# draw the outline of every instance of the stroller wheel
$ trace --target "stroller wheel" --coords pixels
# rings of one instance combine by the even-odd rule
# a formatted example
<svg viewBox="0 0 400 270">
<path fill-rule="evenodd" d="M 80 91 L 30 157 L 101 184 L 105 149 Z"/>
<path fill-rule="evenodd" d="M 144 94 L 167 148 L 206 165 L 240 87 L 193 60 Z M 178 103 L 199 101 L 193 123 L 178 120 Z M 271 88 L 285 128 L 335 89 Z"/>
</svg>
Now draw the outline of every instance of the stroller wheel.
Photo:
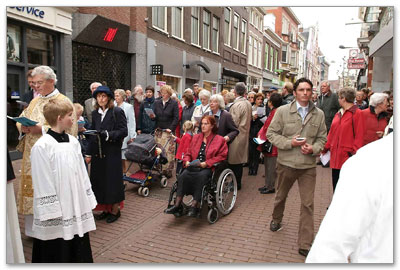
<svg viewBox="0 0 400 270">
<path fill-rule="evenodd" d="M 143 195 L 142 194 L 143 187 L 139 187 L 138 192 L 139 195 Z"/>
<path fill-rule="evenodd" d="M 145 197 L 148 197 L 149 193 L 149 188 L 147 187 L 143 187 L 142 191 L 142 195 Z"/>
<path fill-rule="evenodd" d="M 163 176 L 160 181 L 161 187 L 165 188 L 166 186 L 167 188 L 168 183 L 167 178 L 164 176 Z"/>
</svg>

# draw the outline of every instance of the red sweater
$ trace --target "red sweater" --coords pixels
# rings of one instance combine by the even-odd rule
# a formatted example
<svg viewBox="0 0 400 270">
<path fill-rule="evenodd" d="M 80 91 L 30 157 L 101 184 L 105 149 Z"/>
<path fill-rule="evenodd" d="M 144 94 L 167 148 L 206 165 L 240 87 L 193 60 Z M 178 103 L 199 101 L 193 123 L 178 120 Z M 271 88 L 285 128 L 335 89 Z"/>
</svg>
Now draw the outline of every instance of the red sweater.
<svg viewBox="0 0 400 270">
<path fill-rule="evenodd" d="M 341 169 L 343 164 L 350 156 L 355 154 L 359 148 L 363 147 L 364 133 L 364 121 L 360 108 L 359 110 L 356 104 L 352 107 L 345 111 L 343 115 L 339 112 L 334 116 L 330 130 L 327 138 L 327 142 L 325 145 L 324 152 L 330 150 L 331 153 L 330 158 L 330 168 L 337 169 Z"/>
<path fill-rule="evenodd" d="M 206 139 L 206 148 L 205 150 L 207 167 L 212 168 L 213 164 L 223 161 L 227 159 L 228 151 L 228 147 L 225 140 L 222 136 L 214 134 L 210 134 Z M 188 150 L 184 155 L 183 162 L 190 161 L 197 159 L 201 146 L 204 136 L 202 132 L 193 136 L 190 146 Z"/>
<path fill-rule="evenodd" d="M 362 115 L 364 119 L 365 125 L 364 140 L 363 145 L 365 145 L 369 143 L 379 139 L 378 135 L 375 133 L 378 131 L 384 131 L 384 130 L 388 123 L 386 117 L 382 116 L 383 117 L 379 117 L 374 113 L 376 112 L 371 111 L 371 107 L 365 108 L 367 109 L 362 110 Z"/>
<path fill-rule="evenodd" d="M 179 144 L 175 158 L 179 160 L 182 160 L 184 155 L 188 150 L 189 147 L 192 140 L 192 135 L 188 133 L 186 133 L 181 137 L 183 138 L 176 138 L 176 142 Z"/>
</svg>

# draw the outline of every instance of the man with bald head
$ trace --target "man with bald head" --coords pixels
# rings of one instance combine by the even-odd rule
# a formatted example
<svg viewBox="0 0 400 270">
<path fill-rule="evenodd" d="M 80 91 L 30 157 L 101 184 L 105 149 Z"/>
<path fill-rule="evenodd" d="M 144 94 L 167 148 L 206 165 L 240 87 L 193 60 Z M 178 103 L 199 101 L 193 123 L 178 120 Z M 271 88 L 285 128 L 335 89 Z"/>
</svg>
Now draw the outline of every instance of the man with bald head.
<svg viewBox="0 0 400 270">
<path fill-rule="evenodd" d="M 90 125 L 92 121 L 92 111 L 94 110 L 94 106 L 96 102 L 96 100 L 92 97 L 93 93 L 97 88 L 97 87 L 102 85 L 101 83 L 97 82 L 93 82 L 90 86 L 91 93 L 91 97 L 86 100 L 85 100 L 84 104 L 85 110 L 85 115 L 86 115 Z"/>
</svg>

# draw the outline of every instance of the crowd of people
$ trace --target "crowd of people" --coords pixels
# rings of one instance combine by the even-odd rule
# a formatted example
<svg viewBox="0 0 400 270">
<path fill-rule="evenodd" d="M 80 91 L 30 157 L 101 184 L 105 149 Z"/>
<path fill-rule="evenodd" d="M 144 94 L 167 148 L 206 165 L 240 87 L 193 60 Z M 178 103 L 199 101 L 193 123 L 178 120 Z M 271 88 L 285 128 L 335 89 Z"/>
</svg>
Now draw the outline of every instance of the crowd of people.
<svg viewBox="0 0 400 270">
<path fill-rule="evenodd" d="M 30 86 L 36 94 L 21 115 L 38 122 L 36 126 L 27 127 L 17 123 L 20 134 L 19 150 L 23 153 L 21 176 L 18 192 L 18 212 L 25 216 L 25 235 L 35 238 L 32 262 L 93 262 L 88 232 L 96 229 L 94 219 L 112 223 L 120 218 L 125 199 L 123 177 L 126 169 L 124 152 L 139 134 L 152 134 L 159 145 L 166 146 L 164 150 L 168 161 L 163 167 L 163 174 L 169 178 L 173 177 L 175 165 L 178 182 L 177 199 L 174 205 L 164 211 L 168 214 L 180 212 L 182 199 L 185 194 L 192 194 L 194 199 L 187 216 L 197 217 L 201 189 L 211 174 L 214 163 L 226 160 L 236 178 L 238 190 L 242 188 L 243 167 L 248 166 L 250 176 L 257 175 L 260 161 L 265 165 L 265 185 L 258 189 L 261 194 L 275 194 L 270 230 L 274 232 L 281 230 L 286 200 L 294 182 L 298 182 L 301 204 L 298 238 L 299 255 L 307 256 L 314 239 L 314 194 L 318 156 L 330 152 L 329 166 L 332 170 L 332 186 L 334 192 L 340 179 L 342 166 L 364 146 L 383 137 L 393 131 L 393 95 L 389 93 L 375 93 L 347 88 L 332 92 L 328 81 L 321 82 L 321 94 L 316 96 L 311 81 L 305 78 L 298 79 L 294 84 L 286 82 L 280 92 L 275 86 L 261 92 L 258 88 L 249 91 L 243 82 L 237 83 L 233 89 L 214 94 L 196 84 L 183 91 L 181 101 L 170 85 L 163 85 L 156 94 L 154 87 L 150 85 L 144 89 L 138 84 L 133 91 L 120 89 L 112 90 L 107 86 L 95 81 L 90 85 L 91 97 L 82 104 L 74 104 L 55 88 L 57 80 L 54 71 L 46 66 L 39 66 L 29 72 Z M 75 172 L 77 184 L 67 177 L 71 171 Z M 55 178 L 51 175 L 56 168 L 60 172 Z M 92 210 L 102 212 L 93 216 Z M 60 186 L 61 179 L 68 180 Z M 83 252 L 84 256 L 78 256 L 77 252 Z M 70 250 L 66 256 L 64 249 Z M 69 173 L 64 167 L 68 164 Z"/>
</svg>

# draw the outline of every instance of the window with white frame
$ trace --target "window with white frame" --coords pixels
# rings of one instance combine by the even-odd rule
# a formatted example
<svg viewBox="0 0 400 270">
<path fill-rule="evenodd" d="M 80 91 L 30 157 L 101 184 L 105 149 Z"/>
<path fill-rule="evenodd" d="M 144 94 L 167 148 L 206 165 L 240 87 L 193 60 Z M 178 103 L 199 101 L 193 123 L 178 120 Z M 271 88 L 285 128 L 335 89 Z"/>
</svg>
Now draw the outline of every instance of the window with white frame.
<svg viewBox="0 0 400 270">
<path fill-rule="evenodd" d="M 253 51 L 254 49 L 253 58 L 253 64 L 254 66 L 258 66 L 257 59 L 258 61 L 257 54 L 258 48 L 257 44 L 258 46 L 258 42 L 253 36 Z"/>
<path fill-rule="evenodd" d="M 252 8 L 250 8 L 250 12 L 249 21 L 251 24 L 254 24 L 253 20 L 254 12 Z"/>
<path fill-rule="evenodd" d="M 231 9 L 226 7 L 225 6 L 224 13 L 224 43 L 229 46 L 230 46 L 231 42 L 230 43 L 231 33 Z"/>
<path fill-rule="evenodd" d="M 297 42 L 297 40 L 296 35 L 297 37 L 296 32 L 295 30 L 292 30 L 291 34 L 292 38 L 291 36 L 291 41 L 295 43 Z"/>
<path fill-rule="evenodd" d="M 208 49 L 210 49 L 210 25 L 211 15 L 209 11 L 203 10 L 203 48 Z"/>
<path fill-rule="evenodd" d="M 212 35 L 212 49 L 214 52 L 218 52 L 219 50 L 218 45 L 219 47 L 219 18 L 213 16 L 213 20 L 212 27 L 213 28 Z"/>
<path fill-rule="evenodd" d="M 268 68 L 269 52 L 269 45 L 267 42 L 265 45 L 265 49 L 264 64 L 264 69 L 267 70 Z"/>
<path fill-rule="evenodd" d="M 272 71 L 273 71 L 273 63 L 274 57 L 273 59 L 274 55 L 273 57 L 274 53 L 274 50 L 272 46 L 270 48 L 270 61 L 269 70 Z"/>
<path fill-rule="evenodd" d="M 287 63 L 287 52 L 288 54 L 287 49 L 287 45 L 283 45 L 282 48 L 282 53 L 281 58 L 282 62 Z"/>
<path fill-rule="evenodd" d="M 258 43 L 258 63 L 257 67 L 260 68 L 262 68 L 262 43 L 260 40 Z"/>
<path fill-rule="evenodd" d="M 245 54 L 246 52 L 246 39 L 247 25 L 247 21 L 243 20 L 242 21 L 241 29 L 240 44 L 241 44 L 240 48 L 241 52 Z"/>
<path fill-rule="evenodd" d="M 152 7 L 152 21 L 153 27 L 155 27 L 160 29 L 164 31 L 167 31 L 166 21 L 167 15 L 167 8 L 165 7 Z"/>
<path fill-rule="evenodd" d="M 258 28 L 258 26 L 259 18 L 258 20 L 259 17 L 257 13 L 256 12 L 254 16 L 253 19 L 254 17 L 254 22 L 253 23 L 256 28 Z"/>
<path fill-rule="evenodd" d="M 296 65 L 297 59 L 296 60 L 297 56 L 297 52 L 295 51 L 291 51 L 291 54 L 290 65 L 294 67 L 298 66 Z"/>
<path fill-rule="evenodd" d="M 278 60 L 278 55 L 279 51 L 277 50 L 275 50 L 274 59 L 275 59 L 274 63 L 275 61 L 275 66 L 273 71 L 276 71 L 274 70 L 279 69 Z"/>
<path fill-rule="evenodd" d="M 199 26 L 200 8 L 198 7 L 191 7 L 191 43 L 194 44 L 199 45 Z"/>
<path fill-rule="evenodd" d="M 253 37 L 249 35 L 249 42 L 248 57 L 248 64 L 252 65 L 253 63 Z"/>
<path fill-rule="evenodd" d="M 172 7 L 172 35 L 176 37 L 183 38 L 183 7 Z"/>
<path fill-rule="evenodd" d="M 263 18 L 262 14 L 260 19 L 259 26 L 259 30 L 261 30 L 262 32 L 263 28 Z"/>
<path fill-rule="evenodd" d="M 288 35 L 289 33 L 289 21 L 284 17 L 282 17 L 282 34 L 284 34 Z"/>
<path fill-rule="evenodd" d="M 232 46 L 234 49 L 238 49 L 239 45 L 239 15 L 235 14 L 234 13 L 233 22 L 233 30 L 232 37 L 233 39 Z"/>
</svg>

